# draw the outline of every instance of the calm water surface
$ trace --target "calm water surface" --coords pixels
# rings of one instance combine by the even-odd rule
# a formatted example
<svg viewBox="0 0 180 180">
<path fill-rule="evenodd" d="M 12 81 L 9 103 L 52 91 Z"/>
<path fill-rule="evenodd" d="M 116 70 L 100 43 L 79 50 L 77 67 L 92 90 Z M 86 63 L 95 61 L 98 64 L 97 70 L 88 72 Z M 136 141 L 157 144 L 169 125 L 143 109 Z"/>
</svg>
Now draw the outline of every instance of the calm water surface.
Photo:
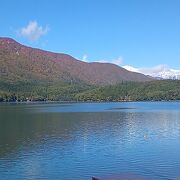
<svg viewBox="0 0 180 180">
<path fill-rule="evenodd" d="M 180 102 L 136 102 L 124 103 L 82 103 L 62 104 L 58 103 L 10 104 L 0 104 L 0 179 L 4 180 L 19 179 L 51 179 L 74 180 L 90 180 L 92 176 L 107 175 L 125 173 L 133 173 L 158 180 L 165 179 L 173 179 L 180 180 Z"/>
</svg>

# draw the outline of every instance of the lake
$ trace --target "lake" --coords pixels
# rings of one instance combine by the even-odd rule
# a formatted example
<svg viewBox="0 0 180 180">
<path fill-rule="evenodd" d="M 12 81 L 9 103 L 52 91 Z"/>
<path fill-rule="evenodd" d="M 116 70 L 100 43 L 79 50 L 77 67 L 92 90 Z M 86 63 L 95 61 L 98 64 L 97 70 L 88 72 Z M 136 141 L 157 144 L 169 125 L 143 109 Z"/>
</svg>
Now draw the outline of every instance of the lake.
<svg viewBox="0 0 180 180">
<path fill-rule="evenodd" d="M 180 102 L 120 102 L 116 103 L 44 103 L 0 104 L 0 179 L 4 180 L 19 179 L 51 179 L 74 180 L 91 180 L 92 176 L 102 176 L 125 173 L 126 174 L 131 173 L 158 180 L 165 179 L 180 179 Z"/>
</svg>

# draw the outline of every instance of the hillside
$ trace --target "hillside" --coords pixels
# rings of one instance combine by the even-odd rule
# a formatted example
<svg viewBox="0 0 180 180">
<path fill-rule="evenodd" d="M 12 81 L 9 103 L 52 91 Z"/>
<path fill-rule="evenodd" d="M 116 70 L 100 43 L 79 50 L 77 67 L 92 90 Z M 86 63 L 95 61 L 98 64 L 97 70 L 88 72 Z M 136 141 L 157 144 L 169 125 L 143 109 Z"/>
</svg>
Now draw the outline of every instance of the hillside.
<svg viewBox="0 0 180 180">
<path fill-rule="evenodd" d="M 120 84 L 103 86 L 94 86 L 85 84 L 61 83 L 56 84 L 40 82 L 41 83 L 31 82 L 7 83 L 0 81 L 0 101 L 28 101 L 26 100 L 35 101 L 46 101 L 44 100 L 61 101 L 149 101 L 154 100 L 158 101 L 165 100 L 180 100 L 180 80 L 158 80 L 160 81 L 136 82 L 121 82 Z"/>
<path fill-rule="evenodd" d="M 152 79 L 140 73 L 131 72 L 125 69 L 113 64 L 107 63 L 88 63 L 80 61 L 76 59 L 69 55 L 60 53 L 54 53 L 33 48 L 24 46 L 20 44 L 14 40 L 9 38 L 0 38 L 0 77 L 2 81 L 9 82 L 15 82 L 19 81 L 32 82 L 36 81 L 51 82 L 60 82 L 67 83 L 71 82 L 76 83 L 82 83 L 94 85 L 104 85 L 120 83 L 122 81 L 148 81 Z"/>
<path fill-rule="evenodd" d="M 180 80 L 158 80 L 160 81 L 142 82 L 123 82 L 120 84 L 115 85 L 111 86 L 100 87 L 88 90 L 84 92 L 80 93 L 75 96 L 79 101 L 146 101 L 153 100 L 157 101 L 166 100 L 180 100 Z"/>
<path fill-rule="evenodd" d="M 114 64 L 106 63 L 95 63 L 97 62 L 89 63 L 83 62 L 72 57 L 66 54 L 55 53 L 33 48 L 22 45 L 10 38 L 0 38 L 0 101 L 42 101 L 47 100 L 78 101 L 114 101 L 160 100 L 180 100 L 180 81 L 152 81 L 152 78 L 139 73 L 131 72 Z"/>
</svg>

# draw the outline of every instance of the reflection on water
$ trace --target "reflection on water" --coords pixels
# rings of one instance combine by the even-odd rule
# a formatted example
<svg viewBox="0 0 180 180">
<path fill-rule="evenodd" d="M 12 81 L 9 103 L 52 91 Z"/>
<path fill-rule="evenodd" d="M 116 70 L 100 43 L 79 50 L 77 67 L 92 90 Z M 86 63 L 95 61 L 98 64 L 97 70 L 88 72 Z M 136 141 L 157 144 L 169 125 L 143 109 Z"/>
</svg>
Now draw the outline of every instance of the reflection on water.
<svg viewBox="0 0 180 180">
<path fill-rule="evenodd" d="M 180 102 L 147 103 L 103 103 L 61 104 L 0 104 L 0 179 L 35 179 L 39 178 L 44 179 L 91 179 L 92 176 L 109 175 L 130 172 L 154 179 L 178 179 L 180 175 Z"/>
</svg>

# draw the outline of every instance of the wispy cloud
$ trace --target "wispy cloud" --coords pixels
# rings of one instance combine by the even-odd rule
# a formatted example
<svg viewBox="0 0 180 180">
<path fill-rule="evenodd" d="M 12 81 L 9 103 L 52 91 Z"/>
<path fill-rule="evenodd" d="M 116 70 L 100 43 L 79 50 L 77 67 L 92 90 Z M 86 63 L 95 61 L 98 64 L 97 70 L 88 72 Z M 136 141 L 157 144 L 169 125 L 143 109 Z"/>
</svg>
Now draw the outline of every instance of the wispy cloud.
<svg viewBox="0 0 180 180">
<path fill-rule="evenodd" d="M 119 66 L 121 66 L 123 63 L 123 57 L 121 56 L 117 57 L 119 58 L 108 60 L 102 60 L 104 59 L 100 60 L 95 60 L 92 62 L 106 63 L 110 63 L 115 64 Z M 80 59 L 85 62 L 90 62 L 88 61 L 88 57 L 85 53 L 85 55 L 82 55 L 84 56 Z"/>
<path fill-rule="evenodd" d="M 164 71 L 170 71 L 170 69 L 167 65 L 163 64 L 162 64 L 152 67 L 144 67 L 138 68 L 127 65 L 123 66 L 124 68 L 131 71 L 138 72 L 149 75 L 156 74 L 157 74 Z"/>
<path fill-rule="evenodd" d="M 120 56 L 118 58 L 110 60 L 98 60 L 95 62 L 104 63 L 110 63 L 115 64 L 119 66 L 121 66 L 123 63 L 123 58 L 124 57 Z"/>
<path fill-rule="evenodd" d="M 49 32 L 49 27 L 47 25 L 44 27 L 43 27 L 40 25 L 38 25 L 37 21 L 30 21 L 26 27 L 22 27 L 18 32 L 19 35 L 26 38 L 31 41 L 34 42 L 32 41 L 37 41 L 40 37 L 46 34 L 47 34 L 48 30 Z"/>
<path fill-rule="evenodd" d="M 123 58 L 124 57 L 120 56 L 116 59 L 114 59 L 111 61 L 110 62 L 117 65 L 121 66 L 123 63 Z"/>
<path fill-rule="evenodd" d="M 84 54 L 82 58 L 82 61 L 87 62 L 88 62 L 87 58 L 89 57 L 85 54 Z"/>
</svg>

